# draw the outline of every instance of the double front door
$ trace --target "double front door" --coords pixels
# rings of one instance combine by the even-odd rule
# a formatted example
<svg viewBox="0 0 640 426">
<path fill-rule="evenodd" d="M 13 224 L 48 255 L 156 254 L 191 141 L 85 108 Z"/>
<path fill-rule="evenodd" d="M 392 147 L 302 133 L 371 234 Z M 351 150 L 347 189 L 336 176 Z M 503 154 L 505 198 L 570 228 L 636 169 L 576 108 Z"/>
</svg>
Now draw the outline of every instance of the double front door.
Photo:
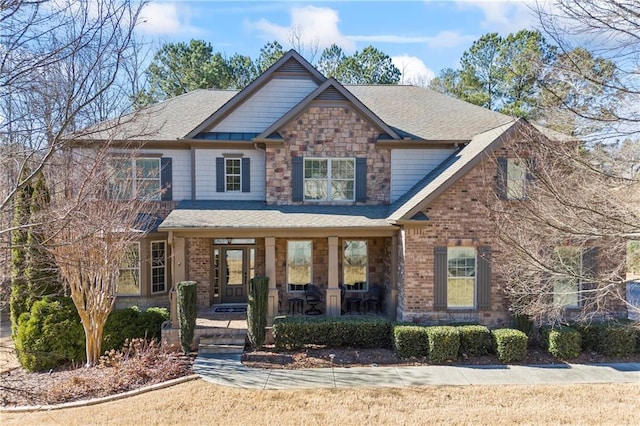
<svg viewBox="0 0 640 426">
<path fill-rule="evenodd" d="M 246 303 L 248 283 L 255 275 L 255 248 L 247 246 L 216 246 L 214 249 L 214 291 L 212 295 L 215 295 L 215 290 L 219 290 L 220 303 Z M 215 289 L 217 283 L 220 289 Z"/>
</svg>

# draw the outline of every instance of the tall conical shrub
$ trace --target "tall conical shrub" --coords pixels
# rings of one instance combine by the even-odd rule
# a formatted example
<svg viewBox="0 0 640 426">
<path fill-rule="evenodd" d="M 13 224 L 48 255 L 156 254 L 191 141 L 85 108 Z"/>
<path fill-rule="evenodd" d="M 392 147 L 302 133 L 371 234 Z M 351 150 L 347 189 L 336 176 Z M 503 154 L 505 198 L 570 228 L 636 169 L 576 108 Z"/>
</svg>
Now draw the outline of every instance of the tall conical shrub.
<svg viewBox="0 0 640 426">
<path fill-rule="evenodd" d="M 179 337 L 182 349 L 185 354 L 190 352 L 195 330 L 197 307 L 197 283 L 194 281 L 184 281 L 177 284 L 177 311 L 179 326 Z"/>
<path fill-rule="evenodd" d="M 255 349 L 259 348 L 264 344 L 266 335 L 268 299 L 269 278 L 265 276 L 259 276 L 250 280 L 248 291 L 248 308 L 247 312 L 248 336 L 251 346 Z"/>
</svg>

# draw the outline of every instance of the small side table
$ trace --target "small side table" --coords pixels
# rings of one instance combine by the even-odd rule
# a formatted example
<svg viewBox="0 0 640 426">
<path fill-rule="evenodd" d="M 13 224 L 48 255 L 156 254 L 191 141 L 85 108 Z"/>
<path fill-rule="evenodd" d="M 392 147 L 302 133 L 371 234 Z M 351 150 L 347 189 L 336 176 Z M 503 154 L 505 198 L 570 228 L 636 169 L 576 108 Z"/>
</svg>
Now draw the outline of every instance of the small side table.
<svg viewBox="0 0 640 426">
<path fill-rule="evenodd" d="M 355 306 L 355 308 L 358 313 L 361 313 L 362 298 L 358 297 L 347 297 L 346 300 L 347 313 L 352 313 L 353 310 Z"/>
<path fill-rule="evenodd" d="M 300 314 L 304 313 L 303 312 L 304 304 L 304 299 L 298 297 L 288 298 L 288 308 L 287 313 L 291 314 L 295 316 L 296 310 Z"/>
</svg>

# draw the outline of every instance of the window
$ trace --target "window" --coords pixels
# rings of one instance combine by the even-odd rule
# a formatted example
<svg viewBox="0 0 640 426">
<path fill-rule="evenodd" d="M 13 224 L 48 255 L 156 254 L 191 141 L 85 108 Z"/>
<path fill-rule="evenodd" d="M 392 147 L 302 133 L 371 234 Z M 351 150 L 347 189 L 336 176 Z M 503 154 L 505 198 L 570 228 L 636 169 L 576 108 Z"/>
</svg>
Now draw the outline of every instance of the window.
<svg viewBox="0 0 640 426">
<path fill-rule="evenodd" d="M 167 276 L 166 265 L 166 241 L 151 241 L 151 293 L 160 293 L 166 291 L 166 281 Z"/>
<path fill-rule="evenodd" d="M 138 158 L 132 159 L 124 158 L 116 159 L 111 160 L 111 165 L 113 169 L 109 184 L 109 190 L 111 198 L 118 199 L 130 199 L 134 198 L 152 200 L 160 200 L 161 194 L 161 171 L 160 158 Z"/>
<path fill-rule="evenodd" d="M 507 199 L 516 200 L 524 199 L 526 196 L 526 168 L 522 159 L 515 159 L 511 158 L 507 160 L 507 174 L 506 191 Z"/>
<path fill-rule="evenodd" d="M 343 263 L 343 282 L 349 291 L 368 291 L 368 280 L 367 276 L 368 264 L 367 241 L 351 240 L 353 241 L 345 241 L 343 247 L 344 252 Z"/>
<path fill-rule="evenodd" d="M 476 261 L 476 250 L 472 247 L 448 247 L 447 252 L 447 308 L 475 308 Z"/>
<path fill-rule="evenodd" d="M 355 163 L 354 159 L 321 159 L 305 158 L 304 163 L 304 200 L 321 201 L 343 200 L 353 201 L 355 193 Z"/>
<path fill-rule="evenodd" d="M 287 277 L 288 291 L 304 291 L 304 286 L 312 281 L 312 241 L 287 241 Z"/>
<path fill-rule="evenodd" d="M 582 255 L 581 251 L 578 247 L 562 246 L 556 248 L 553 253 L 554 271 L 555 276 L 553 283 L 553 304 L 560 307 L 578 307 L 579 303 L 580 279 L 582 268 Z"/>
<path fill-rule="evenodd" d="M 118 294 L 123 295 L 140 295 L 140 244 L 137 242 L 129 245 L 127 249 L 125 250 L 121 259 L 118 281 Z"/>
<path fill-rule="evenodd" d="M 237 191 L 241 191 L 241 158 L 225 158 L 225 190 L 229 192 Z"/>
</svg>

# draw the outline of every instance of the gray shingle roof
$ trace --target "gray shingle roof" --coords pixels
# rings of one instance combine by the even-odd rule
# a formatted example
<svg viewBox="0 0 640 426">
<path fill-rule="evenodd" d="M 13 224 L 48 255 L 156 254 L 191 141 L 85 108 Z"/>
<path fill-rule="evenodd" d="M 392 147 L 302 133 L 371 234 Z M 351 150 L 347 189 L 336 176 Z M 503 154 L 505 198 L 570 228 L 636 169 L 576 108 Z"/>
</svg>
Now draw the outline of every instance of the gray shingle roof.
<svg viewBox="0 0 640 426">
<path fill-rule="evenodd" d="M 469 141 L 477 134 L 510 122 L 513 118 L 442 94 L 431 90 L 414 86 L 392 85 L 349 85 L 344 86 L 374 113 L 389 125 L 413 136 L 427 140 L 460 140 Z"/>
<path fill-rule="evenodd" d="M 393 227 L 387 221 L 388 205 L 370 206 L 302 205 L 269 205 L 259 201 L 183 201 L 168 216 L 160 227 L 160 231 L 175 230 L 200 229 L 257 229 L 334 228 L 368 228 Z"/>
<path fill-rule="evenodd" d="M 449 157 L 445 162 L 435 169 L 421 180 L 403 196 L 391 205 L 389 217 L 389 221 L 393 223 L 399 220 L 410 219 L 443 191 L 465 174 L 482 159 L 493 151 L 502 141 L 505 136 L 516 128 L 515 124 L 521 120 L 512 120 L 511 122 L 477 135 L 461 150 Z"/>
</svg>

